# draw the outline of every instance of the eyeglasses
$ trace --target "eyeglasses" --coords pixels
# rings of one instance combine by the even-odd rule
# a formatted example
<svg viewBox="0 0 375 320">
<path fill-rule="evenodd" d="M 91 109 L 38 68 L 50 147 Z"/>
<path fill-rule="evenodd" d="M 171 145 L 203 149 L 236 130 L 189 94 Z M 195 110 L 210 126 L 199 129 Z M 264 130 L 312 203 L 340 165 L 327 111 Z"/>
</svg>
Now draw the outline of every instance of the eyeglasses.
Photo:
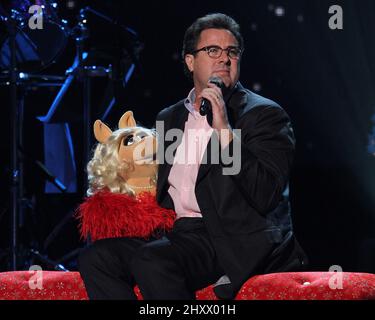
<svg viewBox="0 0 375 320">
<path fill-rule="evenodd" d="M 195 50 L 190 54 L 195 54 L 201 51 L 206 51 L 209 57 L 216 59 L 220 57 L 221 57 L 223 51 L 226 51 L 229 58 L 237 60 L 241 57 L 243 50 L 238 47 L 231 46 L 225 49 L 222 48 L 218 46 L 212 45 L 214 46 L 207 46 L 200 49 Z"/>
</svg>

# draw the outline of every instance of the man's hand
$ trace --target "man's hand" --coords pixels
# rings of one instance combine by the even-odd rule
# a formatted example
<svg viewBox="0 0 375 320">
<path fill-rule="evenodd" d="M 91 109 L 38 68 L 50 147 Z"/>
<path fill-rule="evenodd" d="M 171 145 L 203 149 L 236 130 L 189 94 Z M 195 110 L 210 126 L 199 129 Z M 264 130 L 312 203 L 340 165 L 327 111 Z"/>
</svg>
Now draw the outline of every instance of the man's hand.
<svg viewBox="0 0 375 320">
<path fill-rule="evenodd" d="M 212 109 L 213 120 L 212 121 L 212 127 L 218 135 L 220 140 L 221 146 L 224 147 L 233 139 L 233 133 L 228 120 L 226 107 L 221 89 L 212 83 L 208 83 L 208 87 L 202 90 L 201 94 L 197 96 L 196 103 L 198 104 L 196 109 L 198 109 L 203 98 L 207 99 L 211 103 Z"/>
</svg>

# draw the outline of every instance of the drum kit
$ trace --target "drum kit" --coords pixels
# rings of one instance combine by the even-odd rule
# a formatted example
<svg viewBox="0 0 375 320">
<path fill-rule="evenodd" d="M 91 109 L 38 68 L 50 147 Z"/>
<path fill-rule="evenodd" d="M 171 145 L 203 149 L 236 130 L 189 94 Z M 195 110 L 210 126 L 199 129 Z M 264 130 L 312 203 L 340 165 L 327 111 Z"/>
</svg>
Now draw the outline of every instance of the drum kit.
<svg viewBox="0 0 375 320">
<path fill-rule="evenodd" d="M 74 25 L 59 17 L 59 6 L 56 1 L 40 0 L 10 0 L 0 2 L 0 86 L 6 86 L 10 93 L 11 141 L 11 195 L 10 199 L 11 217 L 10 270 L 16 270 L 22 263 L 19 251 L 18 234 L 19 217 L 23 215 L 23 207 L 22 202 L 24 197 L 23 174 L 23 162 L 26 157 L 22 154 L 23 120 L 25 93 L 31 88 L 46 87 L 59 87 L 58 92 L 46 115 L 38 118 L 42 122 L 47 123 L 51 121 L 61 108 L 61 102 L 75 79 L 82 83 L 83 127 L 84 162 L 88 160 L 92 144 L 91 139 L 91 82 L 93 77 L 105 77 L 116 87 L 119 83 L 124 87 L 138 65 L 138 58 L 143 46 L 135 31 L 121 24 L 116 20 L 90 7 L 80 9 Z M 118 37 L 115 45 L 99 44 L 94 42 L 101 37 L 95 37 L 95 31 L 90 28 L 89 22 L 95 19 L 115 32 Z M 61 74 L 51 74 L 52 67 L 57 64 L 62 57 L 66 58 L 65 52 L 70 43 L 74 43 L 75 50 L 69 67 Z M 66 187 L 43 165 L 39 161 L 35 162 L 48 181 L 55 185 L 58 190 L 65 193 Z M 51 263 L 50 259 L 34 248 L 29 250 L 31 254 L 38 255 L 40 259 Z M 107 116 L 116 102 L 115 92 L 119 90 L 113 90 L 114 94 L 105 113 Z M 30 26 L 31 19 L 36 20 L 41 19 L 41 26 Z M 62 265 L 56 263 L 54 267 L 58 270 L 66 270 Z M 47 239 L 51 243 L 51 236 L 55 236 L 55 229 Z M 113 37 L 106 37 L 108 41 L 113 41 Z M 62 225 L 57 225 L 58 230 Z"/>
</svg>

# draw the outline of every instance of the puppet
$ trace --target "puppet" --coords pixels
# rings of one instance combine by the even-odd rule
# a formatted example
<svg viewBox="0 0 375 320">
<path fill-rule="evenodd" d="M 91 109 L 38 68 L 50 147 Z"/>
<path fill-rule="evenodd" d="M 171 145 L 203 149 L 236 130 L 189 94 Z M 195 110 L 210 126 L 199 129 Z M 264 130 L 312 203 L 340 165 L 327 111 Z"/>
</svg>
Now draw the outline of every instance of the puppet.
<svg viewBox="0 0 375 320">
<path fill-rule="evenodd" d="M 79 225 L 81 236 L 86 240 L 89 236 L 92 241 L 106 238 L 127 237 L 137 237 L 146 239 L 157 238 L 172 228 L 175 218 L 174 211 L 161 208 L 156 201 L 157 164 L 156 159 L 157 140 L 156 131 L 142 127 L 137 126 L 132 111 L 126 111 L 119 121 L 119 130 L 113 131 L 99 119 L 94 122 L 94 136 L 98 142 L 93 155 L 87 166 L 89 186 L 86 199 L 79 207 L 77 216 L 80 221 Z"/>
</svg>

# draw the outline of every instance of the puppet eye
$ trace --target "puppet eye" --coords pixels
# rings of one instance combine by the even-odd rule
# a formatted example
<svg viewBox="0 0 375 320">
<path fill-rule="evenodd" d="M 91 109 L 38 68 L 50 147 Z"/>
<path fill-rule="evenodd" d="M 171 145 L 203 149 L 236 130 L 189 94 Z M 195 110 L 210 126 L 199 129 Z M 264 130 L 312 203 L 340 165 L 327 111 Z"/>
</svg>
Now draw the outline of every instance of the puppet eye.
<svg viewBox="0 0 375 320">
<path fill-rule="evenodd" d="M 135 141 L 134 139 L 134 135 L 130 135 L 126 137 L 123 141 L 124 146 L 128 146 L 132 145 Z"/>
</svg>

